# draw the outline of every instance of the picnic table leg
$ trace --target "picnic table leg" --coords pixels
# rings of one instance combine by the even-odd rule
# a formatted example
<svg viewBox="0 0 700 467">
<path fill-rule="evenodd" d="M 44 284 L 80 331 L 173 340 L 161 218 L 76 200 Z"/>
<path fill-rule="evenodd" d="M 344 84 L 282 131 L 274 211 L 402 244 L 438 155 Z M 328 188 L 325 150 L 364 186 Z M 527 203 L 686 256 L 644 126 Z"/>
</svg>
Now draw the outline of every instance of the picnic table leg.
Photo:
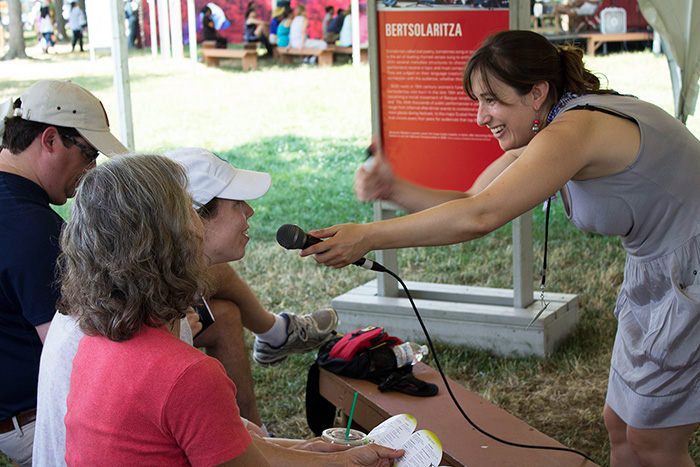
<svg viewBox="0 0 700 467">
<path fill-rule="evenodd" d="M 210 67 L 213 66 L 218 67 L 219 65 L 219 58 L 217 57 L 205 56 L 204 59 L 205 65 Z"/>
<path fill-rule="evenodd" d="M 257 52 L 254 54 L 245 55 L 242 59 L 242 67 L 244 71 L 252 70 L 256 70 L 257 68 Z"/>
<path fill-rule="evenodd" d="M 321 66 L 332 66 L 333 64 L 333 50 L 324 50 L 319 54 L 318 59 L 318 65 Z"/>
<path fill-rule="evenodd" d="M 587 37 L 587 54 L 592 56 L 595 55 L 595 51 L 596 47 L 595 46 L 595 42 L 593 37 Z"/>
</svg>

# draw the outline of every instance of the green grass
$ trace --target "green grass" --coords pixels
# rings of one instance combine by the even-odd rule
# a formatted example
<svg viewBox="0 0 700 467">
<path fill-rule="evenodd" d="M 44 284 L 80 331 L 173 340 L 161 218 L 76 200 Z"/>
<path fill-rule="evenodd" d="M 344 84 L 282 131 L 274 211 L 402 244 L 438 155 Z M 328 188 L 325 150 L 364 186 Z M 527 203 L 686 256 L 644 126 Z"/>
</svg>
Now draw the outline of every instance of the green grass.
<svg viewBox="0 0 700 467">
<path fill-rule="evenodd" d="M 365 222 L 372 219 L 371 205 L 355 203 L 351 191 L 353 175 L 371 135 L 368 67 L 335 66 L 329 70 L 304 66 L 286 67 L 263 60 L 259 71 L 242 73 L 238 62 L 222 62 L 222 69 L 150 59 L 150 51 L 137 51 L 129 61 L 137 152 L 158 152 L 182 146 L 206 146 L 241 167 L 271 172 L 274 186 L 266 196 L 251 203 L 257 212 L 251 221 L 251 239 L 246 257 L 235 266 L 271 311 L 307 312 L 328 305 L 332 298 L 375 277 L 361 268 L 328 269 L 277 246 L 273 234 L 282 223 L 296 223 L 308 230 L 345 222 Z M 568 223 L 559 204 L 554 207 L 550 229 L 548 289 L 579 295 L 580 315 L 578 328 L 549 360 L 497 357 L 470 347 L 438 344 L 440 359 L 450 377 L 566 445 L 585 452 L 602 465 L 608 465 L 609 448 L 602 416 L 610 355 L 616 324 L 612 313 L 625 262 L 619 239 L 578 232 Z M 398 273 L 406 280 L 511 288 L 512 279 L 510 225 L 478 241 L 448 247 L 411 249 L 400 252 Z M 90 89 L 103 100 L 117 135 L 118 127 L 110 58 L 101 54 L 91 63 L 87 54 L 42 55 L 29 50 L 37 59 L 11 62 L 0 65 L 0 101 L 17 95 L 37 78 L 69 78 Z M 280 436 L 309 436 L 303 410 L 306 373 L 313 355 L 292 356 L 285 365 L 269 369 L 253 368 L 259 405 L 267 427 Z M 603 72 L 615 89 L 655 102 L 672 113 L 673 107 L 666 60 L 646 52 L 587 58 L 590 69 Z M 540 268 L 544 214 L 537 208 L 534 214 L 535 270 Z M 700 121 L 691 116 L 687 127 L 700 136 Z M 700 462 L 697 435 L 693 441 L 693 460 Z"/>
</svg>

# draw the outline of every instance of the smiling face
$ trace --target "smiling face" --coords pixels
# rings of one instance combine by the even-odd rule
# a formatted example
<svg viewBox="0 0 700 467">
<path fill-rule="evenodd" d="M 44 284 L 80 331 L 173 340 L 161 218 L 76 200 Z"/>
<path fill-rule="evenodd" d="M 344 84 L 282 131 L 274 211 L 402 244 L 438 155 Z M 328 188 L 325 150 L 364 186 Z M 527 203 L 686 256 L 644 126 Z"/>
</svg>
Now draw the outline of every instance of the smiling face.
<svg viewBox="0 0 700 467">
<path fill-rule="evenodd" d="M 248 219 L 254 214 L 254 210 L 244 201 L 240 201 L 224 199 L 218 199 L 218 203 L 213 217 L 203 220 L 205 244 L 204 249 L 211 262 L 211 265 L 238 260 L 245 256 L 245 248 L 248 241 Z"/>
<path fill-rule="evenodd" d="M 532 128 L 535 119 L 542 120 L 543 118 L 538 111 L 541 105 L 537 98 L 538 92 L 533 86 L 533 91 L 524 95 L 518 94 L 513 88 L 494 78 L 490 78 L 487 86 L 479 72 L 473 75 L 472 90 L 478 101 L 477 124 L 481 126 L 487 126 L 496 138 L 503 150 L 516 149 L 528 144 L 535 134 Z"/>
</svg>

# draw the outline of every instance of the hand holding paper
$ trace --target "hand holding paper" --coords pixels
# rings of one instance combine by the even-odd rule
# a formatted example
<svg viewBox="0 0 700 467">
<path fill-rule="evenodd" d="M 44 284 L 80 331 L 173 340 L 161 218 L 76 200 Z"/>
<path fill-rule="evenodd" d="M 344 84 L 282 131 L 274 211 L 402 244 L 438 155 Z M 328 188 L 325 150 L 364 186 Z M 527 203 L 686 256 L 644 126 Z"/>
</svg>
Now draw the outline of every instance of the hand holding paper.
<svg viewBox="0 0 700 467">
<path fill-rule="evenodd" d="M 415 417 L 407 414 L 400 414 L 390 418 L 375 427 L 367 436 L 367 440 L 395 449 L 405 449 L 405 454 L 396 460 L 394 465 L 400 467 L 431 467 L 438 466 L 442 456 L 442 447 L 440 441 L 432 432 L 425 430 L 414 431 L 417 424 Z"/>
</svg>

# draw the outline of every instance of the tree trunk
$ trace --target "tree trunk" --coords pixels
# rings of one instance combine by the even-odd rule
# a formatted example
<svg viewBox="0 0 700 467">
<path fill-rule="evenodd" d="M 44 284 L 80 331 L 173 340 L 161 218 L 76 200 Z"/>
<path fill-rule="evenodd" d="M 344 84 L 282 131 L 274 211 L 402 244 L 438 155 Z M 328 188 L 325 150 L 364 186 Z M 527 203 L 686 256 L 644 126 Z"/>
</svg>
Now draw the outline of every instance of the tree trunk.
<svg viewBox="0 0 700 467">
<path fill-rule="evenodd" d="M 21 9 L 20 0 L 8 0 L 9 24 L 9 31 L 10 39 L 9 43 L 10 47 L 8 53 L 0 60 L 8 60 L 16 58 L 28 58 L 26 54 L 23 30 L 23 26 L 21 18 Z"/>
<path fill-rule="evenodd" d="M 63 0 L 55 0 L 54 2 L 56 10 L 56 17 L 55 19 L 57 31 L 57 35 L 59 39 L 64 41 L 68 39 L 65 26 L 66 26 L 66 22 L 63 16 Z"/>
</svg>

